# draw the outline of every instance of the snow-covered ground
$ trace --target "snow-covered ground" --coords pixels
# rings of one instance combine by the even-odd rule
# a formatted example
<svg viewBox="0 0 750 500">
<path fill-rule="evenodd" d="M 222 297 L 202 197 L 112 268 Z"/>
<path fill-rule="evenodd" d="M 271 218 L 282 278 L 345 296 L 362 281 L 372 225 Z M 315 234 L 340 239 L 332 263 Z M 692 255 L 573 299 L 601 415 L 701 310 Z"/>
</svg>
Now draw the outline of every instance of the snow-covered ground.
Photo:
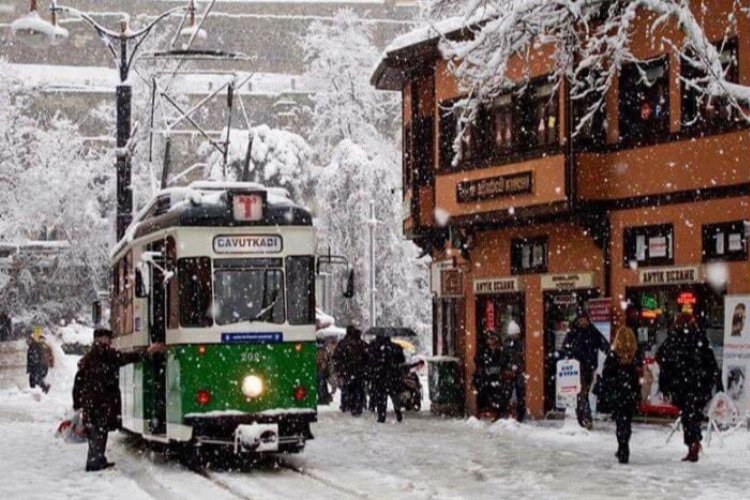
<svg viewBox="0 0 750 500">
<path fill-rule="evenodd" d="M 139 448 L 118 435 L 111 435 L 109 457 L 118 463 L 115 469 L 97 473 L 83 473 L 86 445 L 67 445 L 54 437 L 54 431 L 69 404 L 71 380 L 76 360 L 70 356 L 60 359 L 49 378 L 54 387 L 48 396 L 25 388 L 22 376 L 6 381 L 0 393 L 0 427 L 4 432 L 0 448 L 1 498 L 36 499 L 187 499 L 288 498 L 297 494 L 309 499 L 356 498 L 392 499 L 495 498 L 656 498 L 663 499 L 714 498 L 724 500 L 746 498 L 750 485 L 750 433 L 743 430 L 726 439 L 722 448 L 716 440 L 697 464 L 686 464 L 679 461 L 685 451 L 678 436 L 665 446 L 666 427 L 639 425 L 635 428 L 630 466 L 618 465 L 614 457 L 615 441 L 610 423 L 600 423 L 592 433 L 554 421 L 519 425 L 511 420 L 496 423 L 438 418 L 426 414 L 408 415 L 402 424 L 376 425 L 372 415 L 356 419 L 330 408 L 323 409 L 314 431 L 316 438 L 302 455 L 282 458 L 281 465 L 273 462 L 240 471 L 212 471 L 202 476 Z"/>
</svg>

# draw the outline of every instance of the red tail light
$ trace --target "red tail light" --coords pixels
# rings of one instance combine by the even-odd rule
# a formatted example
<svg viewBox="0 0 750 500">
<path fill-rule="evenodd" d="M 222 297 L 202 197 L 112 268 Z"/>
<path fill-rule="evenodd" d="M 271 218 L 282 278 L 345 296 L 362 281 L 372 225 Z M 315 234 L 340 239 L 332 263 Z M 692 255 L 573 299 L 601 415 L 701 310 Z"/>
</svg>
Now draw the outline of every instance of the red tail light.
<svg viewBox="0 0 750 500">
<path fill-rule="evenodd" d="M 298 386 L 294 388 L 293 396 L 296 401 L 301 401 L 305 399 L 307 395 L 307 389 L 303 386 Z"/>
<path fill-rule="evenodd" d="M 196 401 L 200 406 L 204 406 L 211 402 L 211 393 L 207 390 L 203 389 L 196 391 Z"/>
</svg>

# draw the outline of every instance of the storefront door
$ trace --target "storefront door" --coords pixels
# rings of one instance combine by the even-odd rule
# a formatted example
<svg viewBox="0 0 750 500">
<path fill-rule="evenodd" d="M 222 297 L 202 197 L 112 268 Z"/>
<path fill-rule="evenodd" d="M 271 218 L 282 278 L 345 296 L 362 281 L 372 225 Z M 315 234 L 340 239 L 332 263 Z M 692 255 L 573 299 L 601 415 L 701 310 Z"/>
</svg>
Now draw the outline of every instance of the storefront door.
<svg viewBox="0 0 750 500">
<path fill-rule="evenodd" d="M 596 289 L 580 289 L 575 290 L 548 292 L 544 293 L 544 323 L 545 327 L 544 348 L 545 357 L 544 368 L 545 383 L 544 390 L 544 412 L 556 411 L 555 404 L 556 363 L 560 358 L 560 352 L 564 339 L 577 315 L 589 299 L 599 297 Z"/>
<path fill-rule="evenodd" d="M 478 296 L 476 301 L 477 307 L 476 315 L 477 327 L 477 345 L 481 347 L 485 342 L 485 332 L 491 329 L 500 335 L 503 340 L 506 337 L 509 325 L 513 321 L 519 325 L 523 336 L 525 333 L 525 299 L 523 293 L 507 293 L 503 294 L 495 294 Z"/>
</svg>

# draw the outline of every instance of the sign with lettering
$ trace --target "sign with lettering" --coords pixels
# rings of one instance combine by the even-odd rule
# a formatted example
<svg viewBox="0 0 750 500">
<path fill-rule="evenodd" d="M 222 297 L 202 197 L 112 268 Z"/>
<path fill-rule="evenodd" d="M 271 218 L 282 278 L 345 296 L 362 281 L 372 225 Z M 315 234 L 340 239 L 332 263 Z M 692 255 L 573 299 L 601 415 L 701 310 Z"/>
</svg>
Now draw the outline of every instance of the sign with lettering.
<svg viewBox="0 0 750 500">
<path fill-rule="evenodd" d="M 431 264 L 430 271 L 430 287 L 432 294 L 439 297 L 442 293 L 442 272 L 445 270 L 454 268 L 452 260 L 444 260 L 442 261 L 436 261 Z"/>
<path fill-rule="evenodd" d="M 461 182 L 457 184 L 457 202 L 464 203 L 531 193 L 533 189 L 532 176 L 532 171 L 505 175 L 482 179 Z"/>
<path fill-rule="evenodd" d="M 724 341 L 722 367 L 725 392 L 742 413 L 750 413 L 750 384 L 746 381 L 750 371 L 750 319 L 748 315 L 750 311 L 750 295 L 726 295 L 724 301 Z"/>
<path fill-rule="evenodd" d="M 591 288 L 595 287 L 595 273 L 563 273 L 561 274 L 546 274 L 541 276 L 541 286 L 542 290 L 566 290 Z"/>
<path fill-rule="evenodd" d="M 699 267 L 694 266 L 688 267 L 672 267 L 666 268 L 644 269 L 640 271 L 640 283 L 644 285 L 663 285 L 680 284 L 695 283 L 701 281 L 701 275 Z"/>
<path fill-rule="evenodd" d="M 233 253 L 242 254 L 263 254 L 278 253 L 282 251 L 283 247 L 283 240 L 281 236 L 275 235 L 219 235 L 214 238 L 213 243 L 213 249 L 215 253 L 222 254 L 229 254 Z"/>
<path fill-rule="evenodd" d="M 478 279 L 474 280 L 474 293 L 477 295 L 487 294 L 510 293 L 519 291 L 519 282 L 518 278 L 491 278 L 487 279 Z"/>
<path fill-rule="evenodd" d="M 232 197 L 232 208 L 234 220 L 243 222 L 252 221 L 259 221 L 263 219 L 264 197 L 263 193 L 255 193 L 253 194 L 234 194 Z"/>
<path fill-rule="evenodd" d="M 580 364 L 578 360 L 572 359 L 558 360 L 556 367 L 556 406 L 559 408 L 576 408 L 577 397 L 581 390 Z"/>
<path fill-rule="evenodd" d="M 441 297 L 458 297 L 463 296 L 463 273 L 458 269 L 450 269 L 441 271 Z"/>
</svg>

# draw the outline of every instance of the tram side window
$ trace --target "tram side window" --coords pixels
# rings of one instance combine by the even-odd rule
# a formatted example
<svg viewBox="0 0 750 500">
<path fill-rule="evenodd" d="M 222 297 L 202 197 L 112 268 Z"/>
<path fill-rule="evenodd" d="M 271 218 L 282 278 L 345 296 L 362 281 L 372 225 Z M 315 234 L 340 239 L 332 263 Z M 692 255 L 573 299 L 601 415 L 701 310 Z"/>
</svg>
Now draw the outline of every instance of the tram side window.
<svg viewBox="0 0 750 500">
<path fill-rule="evenodd" d="M 180 324 L 184 327 L 208 327 L 212 325 L 212 318 L 211 314 L 212 300 L 211 260 L 207 257 L 199 257 L 197 258 L 182 258 L 178 262 L 180 317 Z"/>
<path fill-rule="evenodd" d="M 288 310 L 288 322 L 293 325 L 308 324 L 313 324 L 315 321 L 315 287 L 314 258 L 311 256 L 296 256 L 286 258 L 287 282 Z"/>
</svg>

